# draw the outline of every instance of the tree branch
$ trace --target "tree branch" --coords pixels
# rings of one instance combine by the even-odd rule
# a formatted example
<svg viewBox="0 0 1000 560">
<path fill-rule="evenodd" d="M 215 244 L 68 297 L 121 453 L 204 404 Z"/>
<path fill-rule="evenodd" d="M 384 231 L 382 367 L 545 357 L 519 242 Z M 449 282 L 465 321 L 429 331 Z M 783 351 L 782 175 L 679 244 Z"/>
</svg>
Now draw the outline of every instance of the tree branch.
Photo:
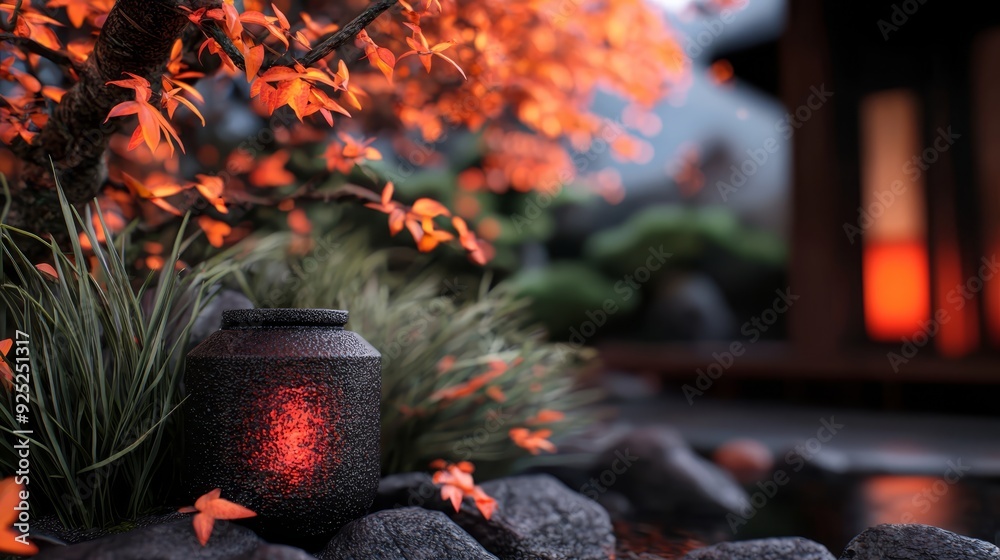
<svg viewBox="0 0 1000 560">
<path fill-rule="evenodd" d="M 29 52 L 43 57 L 61 66 L 79 70 L 79 68 L 75 61 L 66 54 L 52 49 L 41 44 L 30 38 L 18 36 L 8 33 L 0 33 L 0 41 L 10 43 L 21 47 Z"/>
<path fill-rule="evenodd" d="M 16 0 L 11 15 L 8 20 L 4 21 L 2 17 L 0 17 L 0 29 L 11 34 L 15 29 L 22 5 L 22 0 Z"/>
<path fill-rule="evenodd" d="M 380 0 L 373 4 L 342 28 L 330 35 L 309 51 L 300 59 L 296 61 L 308 67 L 331 54 L 344 44 L 352 39 L 380 15 L 397 3 L 397 0 Z M 208 38 L 212 38 L 239 69 L 245 71 L 245 60 L 243 54 L 225 33 L 215 22 L 205 20 L 198 26 Z M 280 64 L 288 59 L 287 55 L 273 59 L 263 65 L 261 71 Z"/>
<path fill-rule="evenodd" d="M 155 87 L 169 59 L 173 44 L 189 23 L 187 13 L 178 8 L 183 0 L 117 0 L 102 29 L 92 54 L 85 63 L 76 65 L 79 81 L 67 91 L 61 102 L 54 108 L 46 125 L 30 145 L 25 145 L 24 165 L 18 182 L 12 190 L 7 223 L 33 232 L 61 232 L 61 216 L 54 188 L 59 181 L 70 203 L 80 207 L 92 200 L 106 180 L 105 155 L 110 137 L 118 128 L 118 118 L 106 123 L 108 113 L 114 105 L 129 99 L 130 90 L 106 85 L 110 81 L 120 79 L 125 71 L 144 77 Z M 396 4 L 397 0 L 377 0 L 344 27 L 323 40 L 298 61 L 309 67 L 331 54 L 353 38 L 380 15 Z M 245 68 L 243 56 L 216 25 L 203 25 L 202 30 L 216 41 L 237 66 Z M 42 46 L 17 37 L 16 42 L 38 54 L 57 61 L 63 55 L 55 51 L 41 51 Z M 215 5 L 219 0 L 190 0 L 191 6 Z"/>
<path fill-rule="evenodd" d="M 230 39 L 216 23 L 211 21 L 205 21 L 198 26 L 207 36 L 215 41 L 225 53 L 239 69 L 245 71 L 245 60 L 241 51 L 234 45 Z"/>
<path fill-rule="evenodd" d="M 118 0 L 107 18 L 91 55 L 78 69 L 79 79 L 66 93 L 52 111 L 47 123 L 31 144 L 18 181 L 12 190 L 11 210 L 7 218 L 9 224 L 36 232 L 58 232 L 64 230 L 54 186 L 58 180 L 70 202 L 79 207 L 94 199 L 106 178 L 105 154 L 111 134 L 118 129 L 117 119 L 105 123 L 112 107 L 128 98 L 133 93 L 126 89 L 107 85 L 109 81 L 121 79 L 123 73 L 129 72 L 148 79 L 154 86 L 158 84 L 174 42 L 189 21 L 186 14 L 178 8 L 178 0 Z"/>
<path fill-rule="evenodd" d="M 342 28 L 334 33 L 310 50 L 300 61 L 305 66 L 310 66 L 334 52 L 345 43 L 351 40 L 366 27 L 374 21 L 377 17 L 397 3 L 397 0 L 381 0 L 371 5 L 363 12 Z"/>
</svg>

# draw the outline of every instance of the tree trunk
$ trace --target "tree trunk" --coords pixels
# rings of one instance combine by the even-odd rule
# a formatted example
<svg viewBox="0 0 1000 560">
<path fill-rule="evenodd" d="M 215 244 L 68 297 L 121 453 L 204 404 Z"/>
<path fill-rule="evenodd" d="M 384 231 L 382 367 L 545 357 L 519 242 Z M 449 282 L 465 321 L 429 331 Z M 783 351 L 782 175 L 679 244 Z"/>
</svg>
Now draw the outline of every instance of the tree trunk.
<svg viewBox="0 0 1000 560">
<path fill-rule="evenodd" d="M 177 0 L 118 0 L 104 24 L 92 54 L 83 66 L 78 82 L 70 88 L 52 112 L 48 122 L 29 148 L 18 183 L 12 186 L 12 206 L 6 222 L 13 226 L 40 233 L 62 232 L 65 228 L 56 195 L 53 167 L 69 202 L 80 208 L 96 196 L 106 177 L 105 154 L 111 134 L 116 131 L 119 119 L 104 123 L 112 107 L 135 96 L 133 90 L 107 85 L 107 81 L 123 79 L 125 71 L 146 78 L 155 88 L 158 84 L 173 45 L 188 22 L 187 14 L 180 9 Z"/>
</svg>

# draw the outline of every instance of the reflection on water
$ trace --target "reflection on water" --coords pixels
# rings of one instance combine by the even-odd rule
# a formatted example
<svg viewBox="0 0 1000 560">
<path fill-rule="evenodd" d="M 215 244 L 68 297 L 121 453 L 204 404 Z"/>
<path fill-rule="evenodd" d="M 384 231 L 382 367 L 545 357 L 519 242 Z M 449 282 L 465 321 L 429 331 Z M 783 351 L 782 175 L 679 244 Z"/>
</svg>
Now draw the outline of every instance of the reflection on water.
<svg viewBox="0 0 1000 560">
<path fill-rule="evenodd" d="M 931 525 L 996 544 L 1000 541 L 1000 480 L 977 478 L 971 475 L 950 481 L 946 476 L 880 475 L 837 475 L 813 471 L 808 473 L 804 471 L 778 494 L 752 519 L 734 535 L 730 533 L 706 540 L 741 540 L 766 537 L 798 535 L 820 542 L 837 555 L 854 536 L 871 526 L 882 523 L 914 523 Z"/>
<path fill-rule="evenodd" d="M 850 540 L 869 527 L 880 524 L 926 524 L 996 544 L 1000 542 L 1000 479 L 956 475 L 948 471 L 939 476 L 838 474 L 813 469 L 805 470 L 776 492 L 742 524 L 731 525 L 721 514 L 689 515 L 669 518 L 616 520 L 615 531 L 618 541 L 617 559 L 628 560 L 646 558 L 642 553 L 654 553 L 668 560 L 680 559 L 686 551 L 720 542 L 775 537 L 801 536 L 822 544 L 838 557 Z M 745 487 L 752 492 L 760 489 L 754 483 Z"/>
<path fill-rule="evenodd" d="M 920 476 L 874 476 L 862 482 L 861 491 L 864 507 L 865 519 L 863 525 L 914 523 L 936 526 L 961 534 L 968 534 L 971 528 L 963 521 L 959 506 L 964 489 L 956 487 L 960 478 L 952 478 L 951 482 L 943 478 Z"/>
</svg>

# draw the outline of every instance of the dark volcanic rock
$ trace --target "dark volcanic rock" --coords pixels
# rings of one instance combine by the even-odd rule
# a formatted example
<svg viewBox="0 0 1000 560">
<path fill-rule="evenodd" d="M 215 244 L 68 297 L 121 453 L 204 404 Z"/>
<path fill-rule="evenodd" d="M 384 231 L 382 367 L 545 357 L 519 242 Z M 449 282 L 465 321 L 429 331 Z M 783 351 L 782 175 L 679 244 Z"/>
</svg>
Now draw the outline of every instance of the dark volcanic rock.
<svg viewBox="0 0 1000 560">
<path fill-rule="evenodd" d="M 271 544 L 266 544 L 256 549 L 250 556 L 245 557 L 245 560 L 316 560 L 314 556 L 301 549 L 290 546 Z"/>
<path fill-rule="evenodd" d="M 608 513 L 595 502 L 568 488 L 551 475 L 530 475 L 501 479 L 482 484 L 483 490 L 497 501 L 497 508 L 490 521 L 486 521 L 470 499 L 466 499 L 459 512 L 455 512 L 450 503 L 440 499 L 440 489 L 427 473 L 405 473 L 386 477 L 381 482 L 373 509 L 382 511 L 406 505 L 444 512 L 488 550 L 505 560 L 542 559 L 606 560 L 614 549 L 615 542 Z"/>
<path fill-rule="evenodd" d="M 434 510 L 444 510 L 446 502 L 440 498 L 440 487 L 433 484 L 431 475 L 424 472 L 410 472 L 390 475 L 381 479 L 374 502 L 370 509 L 371 512 L 402 507 L 421 507 Z"/>
<path fill-rule="evenodd" d="M 834 556 L 822 545 L 803 538 L 771 538 L 765 539 L 722 543 L 692 551 L 684 556 L 681 560 L 835 560 Z"/>
<path fill-rule="evenodd" d="M 441 513 L 414 507 L 392 509 L 378 512 L 354 521 L 342 528 L 319 555 L 320 560 L 438 560 L 447 559 L 480 560 L 496 560 L 496 557 L 484 550 L 472 537 Z"/>
<path fill-rule="evenodd" d="M 626 496 L 639 513 L 656 517 L 704 515 L 716 517 L 728 513 L 739 514 L 749 498 L 746 492 L 727 472 L 695 453 L 676 430 L 659 426 L 651 426 L 633 430 L 608 447 L 596 460 L 591 469 L 591 480 L 582 491 L 596 499 L 610 488 Z"/>
<path fill-rule="evenodd" d="M 987 542 L 963 536 L 932 526 L 912 524 L 904 525 L 883 524 L 865 530 L 848 544 L 840 558 L 848 560 L 1000 560 L 1000 549 Z"/>
<path fill-rule="evenodd" d="M 284 560 L 306 560 L 313 557 L 300 550 L 268 545 L 247 528 L 224 521 L 216 521 L 210 540 L 204 547 L 197 541 L 190 518 L 170 523 L 148 526 L 126 533 L 105 537 L 75 545 L 47 550 L 36 557 L 41 560 L 242 560 L 249 558 L 276 558 Z"/>
<path fill-rule="evenodd" d="M 190 519 L 190 515 L 178 513 L 174 508 L 165 513 L 154 514 L 141 517 L 125 525 L 106 529 L 69 529 L 63 526 L 57 517 L 53 515 L 42 516 L 33 520 L 31 528 L 32 540 L 40 544 L 54 544 L 61 545 L 78 543 L 122 533 L 140 528 L 176 521 L 180 519 Z"/>
<path fill-rule="evenodd" d="M 606 560 L 614 551 L 615 541 L 608 513 L 596 503 L 571 490 L 549 475 L 529 475 L 496 480 L 482 484 L 483 490 L 497 501 L 498 506 L 491 519 L 487 522 L 467 499 L 458 513 L 451 512 L 452 518 L 488 550 L 505 560 Z"/>
</svg>

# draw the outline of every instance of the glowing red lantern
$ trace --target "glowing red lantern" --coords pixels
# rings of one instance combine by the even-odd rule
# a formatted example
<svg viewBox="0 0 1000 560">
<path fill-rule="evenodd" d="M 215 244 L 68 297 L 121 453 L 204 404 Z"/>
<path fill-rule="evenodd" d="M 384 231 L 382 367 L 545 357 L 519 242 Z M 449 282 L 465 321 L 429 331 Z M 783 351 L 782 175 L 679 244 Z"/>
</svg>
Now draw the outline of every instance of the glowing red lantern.
<svg viewBox="0 0 1000 560">
<path fill-rule="evenodd" d="M 187 484 L 191 496 L 198 496 L 214 488 L 221 488 L 224 495 L 258 513 L 252 521 L 263 535 L 281 540 L 320 538 L 333 532 L 342 525 L 364 514 L 371 505 L 379 480 L 379 434 L 380 354 L 360 336 L 344 329 L 348 316 L 346 311 L 306 309 L 255 309 L 224 311 L 222 328 L 187 355 L 185 417 Z"/>
</svg>

